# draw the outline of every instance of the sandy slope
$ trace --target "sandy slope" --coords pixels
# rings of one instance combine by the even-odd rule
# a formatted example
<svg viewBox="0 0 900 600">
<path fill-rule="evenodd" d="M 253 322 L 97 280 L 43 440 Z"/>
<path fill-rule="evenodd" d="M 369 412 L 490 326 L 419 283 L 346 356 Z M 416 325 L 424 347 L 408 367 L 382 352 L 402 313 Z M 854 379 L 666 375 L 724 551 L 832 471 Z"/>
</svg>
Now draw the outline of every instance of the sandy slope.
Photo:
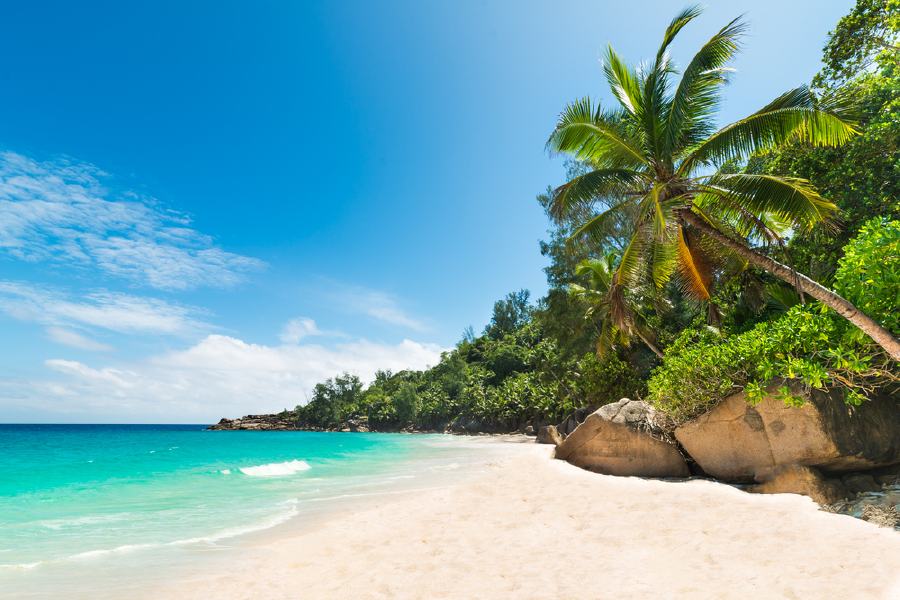
<svg viewBox="0 0 900 600">
<path fill-rule="evenodd" d="M 550 458 L 551 447 L 523 444 L 520 453 L 492 465 L 470 482 L 448 488 L 366 501 L 348 513 L 302 535 L 252 548 L 246 560 L 165 594 L 164 598 L 302 598 L 381 599 L 441 598 L 716 599 L 900 599 L 900 534 L 851 518 L 823 513 L 809 498 L 793 495 L 750 495 L 727 486 L 701 481 L 674 483 L 595 475 Z"/>
</svg>

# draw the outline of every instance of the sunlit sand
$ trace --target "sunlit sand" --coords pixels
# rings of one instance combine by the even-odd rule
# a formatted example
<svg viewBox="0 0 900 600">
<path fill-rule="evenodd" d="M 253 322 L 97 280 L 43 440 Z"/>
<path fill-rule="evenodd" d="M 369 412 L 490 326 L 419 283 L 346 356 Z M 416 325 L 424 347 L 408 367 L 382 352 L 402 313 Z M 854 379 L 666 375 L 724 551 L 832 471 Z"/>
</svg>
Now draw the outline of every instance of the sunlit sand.
<svg viewBox="0 0 900 600">
<path fill-rule="evenodd" d="M 521 452 L 490 465 L 471 481 L 447 488 L 362 500 L 350 510 L 297 536 L 256 545 L 243 560 L 169 591 L 162 597 L 231 599 L 352 598 L 576 598 L 807 599 L 900 599 L 900 535 L 850 517 L 825 513 L 808 498 L 795 495 L 755 495 L 705 480 L 671 482 L 597 475 L 550 458 L 553 447 L 521 444 Z"/>
</svg>

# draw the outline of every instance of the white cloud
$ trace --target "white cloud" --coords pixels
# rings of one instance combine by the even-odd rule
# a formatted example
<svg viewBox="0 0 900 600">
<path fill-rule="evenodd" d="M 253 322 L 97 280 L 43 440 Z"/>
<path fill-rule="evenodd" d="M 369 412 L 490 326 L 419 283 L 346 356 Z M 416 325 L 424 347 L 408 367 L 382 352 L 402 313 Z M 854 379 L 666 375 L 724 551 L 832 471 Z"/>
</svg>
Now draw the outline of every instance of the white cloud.
<svg viewBox="0 0 900 600">
<path fill-rule="evenodd" d="M 36 322 L 45 326 L 86 328 L 97 327 L 127 334 L 195 335 L 216 328 L 194 316 L 207 314 L 203 309 L 157 299 L 101 290 L 86 294 L 79 300 L 72 300 L 69 295 L 55 288 L 16 282 L 0 281 L 0 309 L 19 320 Z"/>
<path fill-rule="evenodd" d="M 339 344 L 332 348 L 312 344 L 270 347 L 247 343 L 229 336 L 211 335 L 187 350 L 169 352 L 119 367 L 92 367 L 79 362 L 53 359 L 45 361 L 46 366 L 62 379 L 20 380 L 0 380 L 0 406 L 21 411 L 31 407 L 49 413 L 73 413 L 93 416 L 114 415 L 123 420 L 132 414 L 158 422 L 216 422 L 219 418 L 278 411 L 305 403 L 307 393 L 315 384 L 344 371 L 357 374 L 365 381 L 372 380 L 376 369 L 421 369 L 440 360 L 441 348 L 435 344 L 424 344 L 406 340 L 394 346 L 363 340 Z"/>
<path fill-rule="evenodd" d="M 284 327 L 279 337 L 282 342 L 292 344 L 298 344 L 304 337 L 324 335 L 317 327 L 313 319 L 303 317 L 299 317 L 290 320 Z"/>
<path fill-rule="evenodd" d="M 54 342 L 60 344 L 79 349 L 96 352 L 111 352 L 116 351 L 114 347 L 97 341 L 87 337 L 75 331 L 61 327 L 52 326 L 45 329 L 49 339 Z"/>
<path fill-rule="evenodd" d="M 214 245 L 212 238 L 187 227 L 190 221 L 186 216 L 163 208 L 156 200 L 130 192 L 113 192 L 100 182 L 110 177 L 92 165 L 63 160 L 39 162 L 12 152 L 2 152 L 0 156 L 0 253 L 31 262 L 47 261 L 79 269 L 98 268 L 109 275 L 163 290 L 184 290 L 202 287 L 230 288 L 245 280 L 247 272 L 259 270 L 266 265 L 260 260 L 227 252 Z"/>
</svg>

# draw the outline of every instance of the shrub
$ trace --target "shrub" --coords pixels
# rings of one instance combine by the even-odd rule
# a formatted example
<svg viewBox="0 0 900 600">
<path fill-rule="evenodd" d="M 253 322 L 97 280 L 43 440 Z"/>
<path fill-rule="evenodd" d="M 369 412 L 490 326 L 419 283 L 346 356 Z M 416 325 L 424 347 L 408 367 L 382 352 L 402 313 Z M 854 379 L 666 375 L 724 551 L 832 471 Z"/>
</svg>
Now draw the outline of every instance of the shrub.
<svg viewBox="0 0 900 600">
<path fill-rule="evenodd" d="M 485 366 L 496 375 L 491 381 L 492 385 L 497 385 L 505 378 L 509 376 L 514 372 L 524 372 L 526 365 L 526 359 L 527 351 L 520 346 L 511 344 L 503 344 L 498 346 L 489 353 L 485 361 Z"/>
<path fill-rule="evenodd" d="M 726 396 L 745 389 L 751 402 L 759 401 L 763 396 L 762 382 L 780 376 L 799 379 L 808 389 L 839 385 L 848 387 L 847 401 L 858 405 L 867 394 L 898 382 L 898 365 L 878 346 L 854 326 L 822 304 L 796 306 L 779 318 L 758 325 L 744 334 L 721 339 L 694 329 L 686 330 L 668 350 L 663 366 L 656 370 L 648 385 L 650 399 L 663 416 L 677 424 L 707 411 Z M 835 277 L 837 291 L 897 334 L 900 303 L 900 223 L 878 218 L 868 222 L 846 249 Z M 775 394 L 789 404 L 799 404 L 803 400 L 784 387 Z"/>
<path fill-rule="evenodd" d="M 577 390 L 584 400 L 591 405 L 600 406 L 617 401 L 624 397 L 636 399 L 646 395 L 646 383 L 640 380 L 630 365 L 613 354 L 602 360 L 597 358 L 596 354 L 592 352 L 585 355 L 580 364 L 582 373 L 575 386 Z"/>
<path fill-rule="evenodd" d="M 416 418 L 419 412 L 420 404 L 416 391 L 416 387 L 413 383 L 407 382 L 402 385 L 397 393 L 393 398 L 393 404 L 395 412 L 395 416 L 399 425 L 403 426 L 412 423 Z"/>
<path fill-rule="evenodd" d="M 882 326 L 896 334 L 900 334 L 900 313 L 897 309 L 900 305 L 900 222 L 877 217 L 862 227 L 857 237 L 846 246 L 835 275 L 836 287 L 841 294 L 860 309 L 880 322 Z M 849 333 L 859 340 L 864 334 L 854 327 Z"/>
</svg>

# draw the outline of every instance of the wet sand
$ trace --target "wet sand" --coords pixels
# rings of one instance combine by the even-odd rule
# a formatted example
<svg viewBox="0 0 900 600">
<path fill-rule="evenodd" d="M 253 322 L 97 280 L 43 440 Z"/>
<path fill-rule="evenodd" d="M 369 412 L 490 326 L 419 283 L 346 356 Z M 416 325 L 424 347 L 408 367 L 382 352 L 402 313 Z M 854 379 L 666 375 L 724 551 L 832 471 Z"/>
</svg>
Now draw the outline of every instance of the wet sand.
<svg viewBox="0 0 900 600">
<path fill-rule="evenodd" d="M 786 494 L 755 495 L 708 481 L 669 482 L 597 475 L 551 459 L 552 447 L 520 443 L 512 455 L 494 462 L 464 483 L 439 489 L 363 499 L 334 517 L 294 536 L 254 545 L 239 560 L 164 592 L 159 598 L 198 599 L 474 599 L 511 598 L 610 599 L 653 598 L 718 599 L 776 598 L 828 600 L 867 599 L 900 600 L 900 534 L 850 517 L 825 513 L 806 497 Z"/>
</svg>

